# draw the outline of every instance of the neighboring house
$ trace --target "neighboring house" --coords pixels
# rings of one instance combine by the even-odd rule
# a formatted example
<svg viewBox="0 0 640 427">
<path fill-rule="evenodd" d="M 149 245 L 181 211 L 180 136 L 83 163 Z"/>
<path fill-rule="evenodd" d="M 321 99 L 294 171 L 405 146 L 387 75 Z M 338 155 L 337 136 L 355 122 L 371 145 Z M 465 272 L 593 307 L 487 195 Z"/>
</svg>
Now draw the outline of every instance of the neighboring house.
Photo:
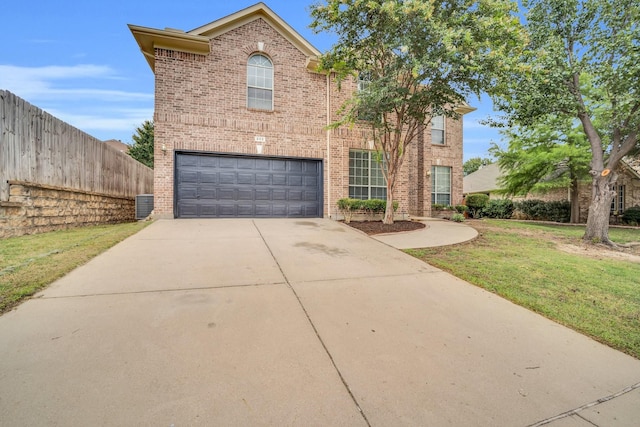
<svg viewBox="0 0 640 427">
<path fill-rule="evenodd" d="M 108 140 L 104 141 L 105 144 L 123 153 L 127 154 L 130 147 L 130 146 L 124 143 L 119 140 L 113 139 Z"/>
<path fill-rule="evenodd" d="M 321 53 L 262 2 L 190 31 L 129 26 L 155 76 L 155 173 L 154 215 L 167 218 L 217 217 L 336 217 L 336 201 L 341 198 L 386 198 L 386 184 L 375 158 L 367 127 L 362 124 L 328 131 L 327 125 L 338 119 L 336 112 L 344 101 L 358 88 L 358 81 L 345 81 L 339 91 L 332 77 L 316 71 Z M 432 203 L 459 204 L 462 200 L 462 121 L 437 117 L 408 149 L 394 195 L 399 204 L 399 215 L 429 215 Z M 458 110 L 463 114 L 475 110 L 465 105 Z"/>
<path fill-rule="evenodd" d="M 633 159 L 627 158 L 622 161 L 618 171 L 618 179 L 615 187 L 616 195 L 611 207 L 612 214 L 620 214 L 629 207 L 640 206 L 640 158 Z M 463 191 L 465 196 L 469 194 L 487 194 L 491 199 L 506 198 L 500 191 L 501 187 L 499 183 L 501 172 L 497 162 L 483 167 L 475 172 L 463 177 Z M 570 191 L 568 187 L 554 190 L 544 193 L 530 193 L 523 197 L 513 197 L 514 200 L 537 199 L 548 201 L 570 201 Z M 591 198 L 591 181 L 587 181 L 579 183 L 579 222 L 586 222 Z"/>
</svg>

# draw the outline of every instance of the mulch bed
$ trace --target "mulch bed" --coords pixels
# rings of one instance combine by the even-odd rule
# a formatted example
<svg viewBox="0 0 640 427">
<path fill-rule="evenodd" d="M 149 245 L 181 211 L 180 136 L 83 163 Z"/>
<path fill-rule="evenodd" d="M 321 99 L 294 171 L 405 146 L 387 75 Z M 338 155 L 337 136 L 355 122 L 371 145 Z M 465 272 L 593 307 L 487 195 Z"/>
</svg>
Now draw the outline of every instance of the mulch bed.
<svg viewBox="0 0 640 427">
<path fill-rule="evenodd" d="M 392 224 L 385 224 L 381 221 L 353 221 L 346 225 L 360 230 L 369 235 L 398 232 L 418 230 L 425 227 L 424 223 L 409 221 L 396 221 Z"/>
</svg>

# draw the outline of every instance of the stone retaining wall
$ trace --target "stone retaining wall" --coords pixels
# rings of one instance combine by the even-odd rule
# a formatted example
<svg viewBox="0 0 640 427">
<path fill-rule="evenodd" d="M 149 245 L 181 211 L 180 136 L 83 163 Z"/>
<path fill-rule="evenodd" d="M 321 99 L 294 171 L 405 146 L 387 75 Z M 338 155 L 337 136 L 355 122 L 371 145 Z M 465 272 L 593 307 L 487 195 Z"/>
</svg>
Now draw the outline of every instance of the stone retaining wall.
<svg viewBox="0 0 640 427">
<path fill-rule="evenodd" d="M 88 225 L 109 224 L 135 221 L 135 199 L 118 197 L 26 182 L 14 181 L 9 181 L 9 200 L 5 202 L 0 202 L 0 238 L 13 237 L 29 234 L 33 234 Z"/>
</svg>

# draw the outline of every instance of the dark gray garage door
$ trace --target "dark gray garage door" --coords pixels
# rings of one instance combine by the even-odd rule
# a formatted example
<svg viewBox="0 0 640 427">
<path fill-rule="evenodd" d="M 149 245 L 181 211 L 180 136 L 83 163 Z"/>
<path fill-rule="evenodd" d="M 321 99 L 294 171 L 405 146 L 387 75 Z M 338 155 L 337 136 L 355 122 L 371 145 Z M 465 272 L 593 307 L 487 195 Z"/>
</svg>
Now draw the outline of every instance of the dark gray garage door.
<svg viewBox="0 0 640 427">
<path fill-rule="evenodd" d="M 180 153 L 176 155 L 176 190 L 176 217 L 181 218 L 262 217 L 322 217 L 322 169 L 320 160 L 257 157 L 238 155 Z"/>
</svg>

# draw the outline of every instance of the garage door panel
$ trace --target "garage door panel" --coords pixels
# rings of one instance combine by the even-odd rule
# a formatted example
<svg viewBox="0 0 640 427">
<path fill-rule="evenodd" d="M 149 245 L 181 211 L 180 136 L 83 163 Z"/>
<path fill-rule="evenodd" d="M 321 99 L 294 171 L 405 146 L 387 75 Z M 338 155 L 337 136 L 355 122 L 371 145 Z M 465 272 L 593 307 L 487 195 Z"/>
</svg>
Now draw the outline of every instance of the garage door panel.
<svg viewBox="0 0 640 427">
<path fill-rule="evenodd" d="M 236 169 L 237 161 L 237 159 L 233 157 L 220 157 L 219 160 L 219 167 L 223 169 Z"/>
<path fill-rule="evenodd" d="M 236 205 L 234 204 L 219 204 L 217 207 L 218 212 L 218 216 L 223 217 L 235 217 L 237 216 L 236 211 Z"/>
<path fill-rule="evenodd" d="M 252 173 L 240 172 L 237 175 L 237 182 L 238 184 L 247 185 L 253 185 L 254 183 L 255 174 Z"/>
<path fill-rule="evenodd" d="M 198 195 L 199 199 L 214 200 L 216 200 L 218 196 L 217 195 L 217 188 L 215 187 L 205 187 L 201 186 L 198 191 Z"/>
<path fill-rule="evenodd" d="M 198 213 L 199 213 L 198 217 L 215 217 L 217 214 L 217 207 L 216 205 L 204 204 L 200 204 L 199 207 Z"/>
<path fill-rule="evenodd" d="M 277 204 L 272 206 L 272 213 L 274 217 L 284 217 L 288 216 L 287 213 L 288 215 L 287 205 L 283 205 Z"/>
<path fill-rule="evenodd" d="M 197 198 L 198 192 L 198 188 L 196 187 L 184 186 L 182 192 L 182 200 L 195 199 Z"/>
<path fill-rule="evenodd" d="M 217 184 L 218 180 L 218 174 L 215 172 L 210 172 L 206 171 L 208 172 L 199 172 L 198 177 L 198 182 L 208 184 Z"/>
<path fill-rule="evenodd" d="M 237 193 L 236 189 L 232 188 L 220 188 L 218 191 L 218 200 L 236 200 L 237 198 Z"/>
<path fill-rule="evenodd" d="M 273 185 L 287 186 L 287 175 L 281 174 L 275 174 L 273 175 L 272 176 L 272 181 Z"/>
<path fill-rule="evenodd" d="M 252 204 L 238 204 L 237 207 L 237 215 L 240 217 L 253 217 L 254 215 L 254 205 Z"/>
<path fill-rule="evenodd" d="M 289 190 L 288 195 L 288 200 L 291 201 L 302 201 L 303 199 L 303 191 L 297 190 Z"/>
<path fill-rule="evenodd" d="M 237 159 L 237 169 L 251 169 L 251 170 L 255 169 L 255 160 L 250 158 L 241 158 Z"/>
<path fill-rule="evenodd" d="M 237 174 L 234 172 L 220 172 L 219 175 L 219 182 L 221 185 L 230 184 L 236 184 L 236 180 Z"/>
<path fill-rule="evenodd" d="M 258 185 L 271 185 L 271 181 L 272 175 L 268 174 L 261 173 L 255 175 L 255 184 Z"/>
<path fill-rule="evenodd" d="M 255 200 L 258 201 L 267 201 L 272 199 L 271 193 L 272 194 L 271 190 L 267 189 L 256 189 L 255 192 Z"/>
<path fill-rule="evenodd" d="M 303 163 L 298 161 L 289 161 L 287 162 L 288 166 L 288 170 L 291 172 L 301 172 L 303 169 Z"/>
<path fill-rule="evenodd" d="M 284 201 L 287 200 L 287 192 L 286 190 L 278 189 L 273 189 L 272 194 L 272 200 L 280 201 Z"/>
<path fill-rule="evenodd" d="M 247 189 L 242 188 L 244 189 L 238 189 L 237 192 L 237 200 L 240 201 L 254 201 L 255 197 L 254 194 L 254 190 L 250 188 L 245 188 Z"/>
<path fill-rule="evenodd" d="M 303 179 L 301 175 L 289 175 L 288 180 L 288 185 L 291 186 L 302 186 L 303 182 Z"/>
<path fill-rule="evenodd" d="M 177 153 L 176 158 L 176 217 L 322 217 L 322 195 L 321 162 L 317 160 L 254 157 L 247 155 L 224 155 L 188 153 Z"/>
<path fill-rule="evenodd" d="M 197 165 L 202 168 L 218 168 L 219 166 L 219 158 L 210 156 L 199 156 L 198 160 Z"/>
<path fill-rule="evenodd" d="M 287 161 L 285 160 L 272 160 L 271 170 L 276 171 L 286 171 L 287 169 Z"/>
<path fill-rule="evenodd" d="M 198 182 L 198 175 L 197 171 L 183 170 L 182 169 L 178 175 L 178 182 L 181 183 L 194 183 L 194 184 Z"/>
<path fill-rule="evenodd" d="M 258 217 L 270 217 L 272 216 L 272 212 L 271 205 L 267 204 L 256 204 L 255 207 L 255 216 Z"/>
</svg>

